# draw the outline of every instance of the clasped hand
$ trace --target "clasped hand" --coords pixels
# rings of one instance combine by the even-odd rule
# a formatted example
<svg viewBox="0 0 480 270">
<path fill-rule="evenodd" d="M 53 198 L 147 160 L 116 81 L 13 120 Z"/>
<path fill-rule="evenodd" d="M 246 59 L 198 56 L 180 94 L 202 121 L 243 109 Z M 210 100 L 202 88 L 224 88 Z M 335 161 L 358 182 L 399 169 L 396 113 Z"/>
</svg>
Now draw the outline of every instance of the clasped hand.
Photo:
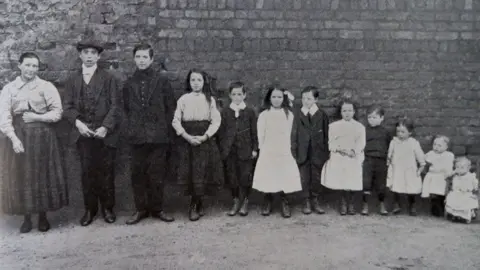
<svg viewBox="0 0 480 270">
<path fill-rule="evenodd" d="M 105 138 L 107 134 L 107 129 L 104 127 L 103 126 L 98 128 L 94 131 L 89 128 L 88 127 L 88 126 L 81 121 L 77 119 L 76 122 L 76 126 L 81 135 L 88 138 L 93 137 L 101 139 Z"/>
<path fill-rule="evenodd" d="M 192 145 L 196 146 L 201 144 L 207 140 L 208 139 L 207 135 L 198 136 L 194 136 L 187 134 L 184 135 L 185 140 L 186 140 Z"/>
<path fill-rule="evenodd" d="M 32 112 L 24 112 L 22 116 L 23 121 L 26 123 L 38 122 L 40 119 L 40 115 L 37 114 Z"/>
<path fill-rule="evenodd" d="M 354 158 L 356 156 L 355 151 L 352 149 L 347 150 L 345 149 L 341 149 L 337 150 L 337 152 L 344 156 L 349 156 L 347 157 Z"/>
</svg>

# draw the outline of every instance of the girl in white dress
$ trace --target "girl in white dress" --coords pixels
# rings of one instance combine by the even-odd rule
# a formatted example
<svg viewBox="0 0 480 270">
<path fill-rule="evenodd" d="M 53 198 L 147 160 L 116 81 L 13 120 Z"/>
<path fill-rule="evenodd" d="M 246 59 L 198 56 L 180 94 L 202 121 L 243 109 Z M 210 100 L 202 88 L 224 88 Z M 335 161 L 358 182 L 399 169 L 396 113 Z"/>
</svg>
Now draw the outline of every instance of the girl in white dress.
<svg viewBox="0 0 480 270">
<path fill-rule="evenodd" d="M 322 185 L 330 189 L 342 191 L 341 200 L 340 214 L 344 215 L 348 214 L 355 215 L 354 202 L 354 192 L 361 191 L 363 187 L 362 170 L 362 163 L 364 159 L 364 149 L 366 142 L 366 138 L 365 127 L 353 118 L 357 111 L 355 103 L 347 99 L 340 102 L 337 112 L 341 115 L 342 119 L 329 125 L 329 145 L 330 157 L 323 167 L 322 172 L 321 181 Z M 347 200 L 348 202 L 348 210 L 347 207 Z"/>
<path fill-rule="evenodd" d="M 454 163 L 454 154 L 448 150 L 449 138 L 442 135 L 435 136 L 433 143 L 433 149 L 426 154 L 425 159 L 428 166 L 428 172 L 425 177 L 423 182 L 422 193 L 422 198 L 430 198 L 431 204 L 431 214 L 435 216 L 444 216 L 444 205 L 446 188 L 447 178 L 452 175 Z"/>
<path fill-rule="evenodd" d="M 421 193 L 422 189 L 422 180 L 420 176 L 425 166 L 425 160 L 424 153 L 419 143 L 415 138 L 411 137 L 414 127 L 412 120 L 405 118 L 401 118 L 396 125 L 396 135 L 390 143 L 387 161 L 388 167 L 387 186 L 394 194 L 394 206 L 393 213 L 397 214 L 401 212 L 399 201 L 401 194 L 406 194 L 408 197 L 409 209 L 410 215 L 414 216 L 417 214 L 415 206 L 415 196 Z"/>
<path fill-rule="evenodd" d="M 446 205 L 445 209 L 447 214 L 447 219 L 455 221 L 461 221 L 469 224 L 476 216 L 476 211 L 479 207 L 478 197 L 479 183 L 475 173 L 470 173 L 471 165 L 471 161 L 465 157 L 460 157 L 455 162 L 455 170 L 450 189 L 446 198 Z"/>
<path fill-rule="evenodd" d="M 254 173 L 253 184 L 253 188 L 266 194 L 262 211 L 262 215 L 266 216 L 270 215 L 272 208 L 273 193 L 280 193 L 282 200 L 282 216 L 286 218 L 291 216 L 290 210 L 286 194 L 302 190 L 299 171 L 295 160 L 291 151 L 291 134 L 294 115 L 290 110 L 289 99 L 289 93 L 282 89 L 273 86 L 269 87 L 264 100 L 264 105 L 265 109 L 260 113 L 257 124 L 259 151 L 259 156 Z"/>
</svg>

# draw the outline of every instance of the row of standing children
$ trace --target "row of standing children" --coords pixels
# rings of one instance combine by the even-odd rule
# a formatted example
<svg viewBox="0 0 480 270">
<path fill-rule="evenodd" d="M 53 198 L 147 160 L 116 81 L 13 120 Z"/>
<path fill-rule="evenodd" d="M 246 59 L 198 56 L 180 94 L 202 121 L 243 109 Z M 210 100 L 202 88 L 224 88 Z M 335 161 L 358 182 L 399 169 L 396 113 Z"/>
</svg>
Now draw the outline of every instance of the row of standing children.
<svg viewBox="0 0 480 270">
<path fill-rule="evenodd" d="M 397 214 L 401 212 L 400 199 L 404 194 L 408 199 L 408 210 L 411 215 L 417 215 L 415 204 L 417 194 L 432 198 L 432 215 L 443 216 L 445 195 L 450 190 L 446 199 L 446 210 L 450 218 L 470 222 L 478 206 L 477 196 L 478 182 L 474 174 L 470 172 L 470 161 L 465 157 L 458 158 L 453 171 L 454 155 L 448 151 L 448 137 L 437 136 L 433 144 L 433 150 L 424 155 L 419 142 L 411 136 L 414 128 L 411 119 L 403 118 L 396 123 L 394 138 L 383 125 L 384 111 L 380 106 L 371 106 L 367 112 L 367 128 L 356 120 L 357 108 L 353 101 L 346 99 L 338 104 L 337 112 L 341 119 L 330 124 L 327 114 L 317 106 L 319 93 L 315 87 L 306 87 L 302 92 L 302 107 L 292 111 L 293 95 L 278 86 L 269 87 L 263 102 L 263 106 L 257 120 L 254 108 L 245 104 L 246 88 L 240 81 L 229 86 L 230 105 L 220 113 L 217 109 L 209 86 L 204 87 L 208 76 L 205 72 L 193 71 L 187 76 L 188 92 L 179 99 L 173 122 L 177 135 L 182 137 L 179 176 L 187 186 L 192 199 L 189 214 L 191 220 L 197 220 L 204 214 L 202 198 L 210 184 L 220 185 L 225 175 L 233 198 L 233 205 L 228 215 L 248 215 L 248 201 L 252 188 L 265 194 L 261 212 L 265 217 L 271 214 L 274 194 L 279 193 L 281 200 L 281 212 L 283 217 L 291 217 L 287 194 L 302 191 L 304 202 L 302 213 L 307 214 L 314 212 L 321 214 L 325 213 L 320 204 L 321 185 L 330 189 L 340 191 L 340 215 L 355 215 L 354 197 L 357 192 L 363 191 L 363 204 L 361 214 L 369 215 L 368 200 L 372 190 L 376 191 L 380 205 L 380 215 L 389 215 L 384 202 L 387 188 L 393 193 L 394 201 L 392 213 Z M 428 172 L 422 185 L 421 174 L 427 164 Z"/>
</svg>

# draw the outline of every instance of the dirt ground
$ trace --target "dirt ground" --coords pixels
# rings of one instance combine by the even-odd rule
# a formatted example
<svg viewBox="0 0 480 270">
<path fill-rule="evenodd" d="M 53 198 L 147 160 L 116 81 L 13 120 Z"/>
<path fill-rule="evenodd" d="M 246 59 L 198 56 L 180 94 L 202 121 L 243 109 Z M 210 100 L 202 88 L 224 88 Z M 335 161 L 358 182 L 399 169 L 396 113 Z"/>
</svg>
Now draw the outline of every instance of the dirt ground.
<svg viewBox="0 0 480 270">
<path fill-rule="evenodd" d="M 169 224 L 149 219 L 135 226 L 123 225 L 130 212 L 121 212 L 116 223 L 111 226 L 98 219 L 87 228 L 77 225 L 81 211 L 63 210 L 51 216 L 52 230 L 46 233 L 40 233 L 34 229 L 31 234 L 19 235 L 18 228 L 22 219 L 18 217 L 0 217 L 1 240 L 0 245 L 0 269 L 151 269 L 392 269 L 396 270 L 425 269 L 480 269 L 480 221 L 468 225 L 457 224 L 428 216 L 424 210 L 418 218 L 405 215 L 384 217 L 374 214 L 367 217 L 359 216 L 339 216 L 330 204 L 327 215 L 302 215 L 298 206 L 294 211 L 292 219 L 282 219 L 277 209 L 271 217 L 262 217 L 256 206 L 247 217 L 226 217 L 227 203 L 210 205 L 204 218 L 195 223 L 189 222 L 186 213 L 187 201 L 172 207 L 177 221 Z"/>
</svg>

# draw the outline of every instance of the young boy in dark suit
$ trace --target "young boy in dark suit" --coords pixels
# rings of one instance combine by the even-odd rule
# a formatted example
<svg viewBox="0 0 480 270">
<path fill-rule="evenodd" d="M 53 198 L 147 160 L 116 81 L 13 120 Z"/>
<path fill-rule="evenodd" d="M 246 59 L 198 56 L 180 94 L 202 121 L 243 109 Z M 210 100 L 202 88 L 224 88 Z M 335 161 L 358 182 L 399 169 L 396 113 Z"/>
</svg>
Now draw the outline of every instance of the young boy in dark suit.
<svg viewBox="0 0 480 270">
<path fill-rule="evenodd" d="M 254 109 L 245 104 L 246 90 L 244 84 L 240 82 L 233 82 L 229 87 L 231 103 L 229 107 L 222 110 L 221 116 L 222 122 L 218 134 L 221 154 L 226 166 L 226 174 L 233 198 L 233 206 L 227 215 L 234 216 L 238 213 L 243 216 L 248 215 L 248 199 L 252 185 L 252 173 L 254 160 L 257 156 L 258 152 L 257 123 L 257 117 Z"/>
<path fill-rule="evenodd" d="M 122 103 L 118 80 L 112 75 L 103 69 L 97 67 L 97 63 L 103 50 L 102 46 L 97 42 L 92 40 L 85 40 L 78 43 L 77 48 L 82 64 L 82 69 L 71 76 L 66 82 L 65 93 L 63 100 L 64 116 L 72 125 L 72 129 L 70 133 L 70 142 L 76 145 L 80 156 L 82 176 L 82 184 L 85 212 L 80 221 L 82 226 L 87 226 L 93 222 L 98 210 L 98 202 L 100 202 L 100 209 L 106 223 L 113 223 L 116 219 L 113 209 L 115 203 L 114 174 L 115 149 L 118 141 L 118 126 Z"/>
<path fill-rule="evenodd" d="M 292 153 L 296 159 L 301 175 L 304 204 L 302 212 L 307 215 L 312 213 L 312 209 L 316 214 L 324 214 L 325 212 L 321 207 L 318 201 L 321 187 L 321 173 L 324 163 L 329 159 L 328 140 L 328 135 L 329 119 L 326 113 L 317 107 L 319 93 L 317 88 L 313 86 L 308 86 L 302 90 L 302 105 L 301 109 L 296 111 L 292 132 Z"/>
</svg>

